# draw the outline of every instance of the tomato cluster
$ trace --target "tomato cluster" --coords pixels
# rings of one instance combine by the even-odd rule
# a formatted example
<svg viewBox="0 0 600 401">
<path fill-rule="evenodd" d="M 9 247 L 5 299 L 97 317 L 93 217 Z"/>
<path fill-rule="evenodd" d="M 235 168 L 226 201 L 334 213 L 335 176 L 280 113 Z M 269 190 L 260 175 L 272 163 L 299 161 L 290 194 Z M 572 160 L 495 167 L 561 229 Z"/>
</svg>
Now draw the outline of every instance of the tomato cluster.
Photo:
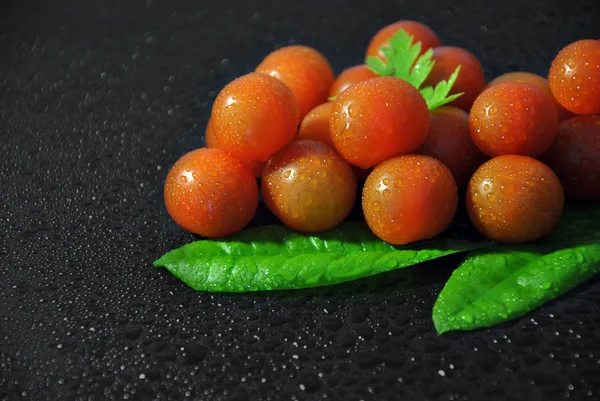
<svg viewBox="0 0 600 401">
<path fill-rule="evenodd" d="M 465 195 L 468 214 L 474 226 L 487 237 L 505 243 L 531 242 L 550 234 L 561 216 L 565 198 L 600 199 L 600 40 L 583 40 L 570 44 L 557 54 L 547 78 L 527 72 L 506 73 L 486 84 L 481 63 L 470 51 L 444 45 L 432 29 L 416 21 L 401 21 L 382 28 L 371 41 L 365 55 L 386 60 L 384 48 L 400 29 L 409 34 L 436 63 L 422 85 L 435 87 L 440 81 L 448 80 L 457 67 L 461 68 L 450 94 L 463 93 L 447 105 L 434 109 L 417 86 L 394 76 L 380 76 L 365 64 L 349 67 L 336 77 L 327 59 L 316 50 L 305 46 L 288 46 L 270 53 L 254 71 L 227 84 L 215 99 L 206 133 L 207 146 L 184 155 L 172 168 L 165 183 L 165 203 L 170 216 L 185 229 L 207 237 L 223 237 L 241 230 L 253 219 L 261 193 L 267 207 L 286 225 L 301 232 L 319 232 L 333 228 L 347 217 L 356 200 L 359 180 L 366 179 L 362 188 L 362 209 L 367 224 L 378 237 L 393 244 L 404 244 L 436 236 L 446 230 L 457 212 L 460 191 Z"/>
</svg>

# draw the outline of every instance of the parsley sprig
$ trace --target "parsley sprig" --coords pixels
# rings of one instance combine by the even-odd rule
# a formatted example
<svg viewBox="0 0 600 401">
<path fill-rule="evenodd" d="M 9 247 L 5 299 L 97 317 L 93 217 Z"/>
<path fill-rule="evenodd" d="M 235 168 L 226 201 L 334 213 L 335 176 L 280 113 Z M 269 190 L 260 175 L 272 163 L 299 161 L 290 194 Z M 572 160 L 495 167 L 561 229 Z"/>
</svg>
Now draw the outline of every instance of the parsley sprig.
<svg viewBox="0 0 600 401">
<path fill-rule="evenodd" d="M 443 80 L 437 83 L 435 87 L 430 86 L 421 88 L 435 65 L 432 48 L 421 55 L 421 42 L 413 43 L 414 38 L 405 31 L 401 30 L 392 36 L 387 45 L 380 48 L 386 60 L 371 56 L 366 59 L 367 66 L 376 74 L 382 76 L 393 76 L 408 82 L 418 89 L 426 100 L 429 110 L 433 110 L 451 102 L 464 93 L 449 94 L 460 72 L 460 64 L 447 80 Z"/>
</svg>

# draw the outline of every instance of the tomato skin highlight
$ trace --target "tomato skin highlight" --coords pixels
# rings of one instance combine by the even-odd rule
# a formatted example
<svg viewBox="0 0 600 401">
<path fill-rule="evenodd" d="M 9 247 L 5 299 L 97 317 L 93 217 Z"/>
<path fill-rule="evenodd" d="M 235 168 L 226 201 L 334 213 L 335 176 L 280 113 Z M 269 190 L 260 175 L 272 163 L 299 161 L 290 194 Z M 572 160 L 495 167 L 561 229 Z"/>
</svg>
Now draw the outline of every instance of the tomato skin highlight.
<svg viewBox="0 0 600 401">
<path fill-rule="evenodd" d="M 400 30 L 406 31 L 409 35 L 413 36 L 413 43 L 421 42 L 421 53 L 425 53 L 430 48 L 435 48 L 441 46 L 441 41 L 434 31 L 424 24 L 410 20 L 403 20 L 391 24 L 384 27 L 377 32 L 371 40 L 366 53 L 367 57 L 372 56 L 384 59 L 384 54 L 380 51 L 381 47 L 387 45 L 390 38 Z"/>
<path fill-rule="evenodd" d="M 600 114 L 600 40 L 590 40 L 581 40 L 570 44 L 561 50 L 552 62 L 548 78 L 551 91 L 558 102 L 568 110 L 576 114 Z"/>
<path fill-rule="evenodd" d="M 413 86 L 405 81 L 392 77 L 379 77 L 355 84 L 340 94 L 334 104 L 330 120 L 330 133 L 336 149 L 348 162 L 363 169 L 373 167 L 391 156 L 415 151 L 425 142 L 429 127 L 429 111 L 424 98 Z"/>
<path fill-rule="evenodd" d="M 166 209 L 175 222 L 185 229 L 201 236 L 212 238 L 226 237 L 242 230 L 254 217 L 258 204 L 258 185 L 249 167 L 237 159 L 218 149 L 200 148 L 184 155 L 174 164 L 168 173 L 164 188 L 164 197 Z"/>
<path fill-rule="evenodd" d="M 331 97 L 337 96 L 349 87 L 359 82 L 367 80 L 379 76 L 369 69 L 364 63 L 360 65 L 354 66 L 346 69 L 335 79 L 331 87 L 329 95 Z"/>
<path fill-rule="evenodd" d="M 444 231 L 453 220 L 458 206 L 458 192 L 456 184 L 449 169 L 439 161 L 426 155 L 401 155 L 389 159 L 377 166 L 368 177 L 363 188 L 362 199 L 363 212 L 367 223 L 375 235 L 381 239 L 392 244 L 401 245 L 416 241 L 435 237 Z"/>
<path fill-rule="evenodd" d="M 431 111 L 429 132 L 426 141 L 416 153 L 427 155 L 436 158 L 446 165 L 452 173 L 459 188 L 466 187 L 472 175 L 488 158 L 473 142 L 469 132 L 469 116 L 464 110 L 451 106 L 445 106 Z"/>
<path fill-rule="evenodd" d="M 433 69 L 423 85 L 423 87 L 431 86 L 433 87 L 442 80 L 447 80 L 459 65 L 461 66 L 460 72 L 456 81 L 449 95 L 463 92 L 463 95 L 448 104 L 453 106 L 458 107 L 468 112 L 477 96 L 481 93 L 485 85 L 485 78 L 483 69 L 480 62 L 473 54 L 466 50 L 458 47 L 448 46 L 433 48 L 433 58 L 435 62 Z"/>
<path fill-rule="evenodd" d="M 251 73 L 236 79 L 224 87 L 217 97 L 214 103 L 211 116 L 211 125 L 215 139 L 221 149 L 230 154 L 242 160 L 249 160 L 266 161 L 274 153 L 282 148 L 293 139 L 296 134 L 299 118 L 298 109 L 295 97 L 287 86 L 279 80 L 264 74 Z"/>
<path fill-rule="evenodd" d="M 541 89 L 535 86 L 523 83 L 509 82 L 495 85 L 485 90 L 476 100 L 471 110 L 469 118 L 469 129 L 474 142 L 485 154 L 492 157 L 511 154 L 538 157 L 550 147 L 556 136 L 558 128 L 558 121 L 556 109 L 551 98 Z"/>
<path fill-rule="evenodd" d="M 293 142 L 272 157 L 267 164 L 263 174 L 261 188 L 264 201 L 270 211 L 274 214 L 287 226 L 298 231 L 309 233 L 325 231 L 335 227 L 347 217 L 355 202 L 357 187 L 356 179 L 349 164 L 331 147 L 316 141 L 306 140 Z"/>
<path fill-rule="evenodd" d="M 332 147 L 334 146 L 331 137 L 329 123 L 330 116 L 333 109 L 333 102 L 326 102 L 316 107 L 308 113 L 302 121 L 297 135 L 295 140 L 313 140 L 318 141 Z"/>
<path fill-rule="evenodd" d="M 469 216 L 474 226 L 487 238 L 505 243 L 523 243 L 535 241 L 546 236 L 552 232 L 560 219 L 564 204 L 564 195 L 562 186 L 556 174 L 547 166 L 538 160 L 526 156 L 506 155 L 494 158 L 484 164 L 475 172 L 468 186 L 466 203 Z"/>
<path fill-rule="evenodd" d="M 516 72 L 511 72 L 500 75 L 487 84 L 486 89 L 497 84 L 507 82 L 518 82 L 532 85 L 544 90 L 553 101 L 556 108 L 559 121 L 562 121 L 575 115 L 566 109 L 554 98 L 547 79 L 539 75 L 527 72 L 522 72 L 518 71 Z"/>
<path fill-rule="evenodd" d="M 209 119 L 206 129 L 205 134 L 205 140 L 207 148 L 221 149 L 213 132 L 211 120 Z M 260 178 L 266 162 L 259 161 L 245 160 L 240 160 L 250 168 L 256 178 Z"/>
<path fill-rule="evenodd" d="M 260 63 L 255 72 L 267 74 L 280 80 L 288 86 L 296 98 L 301 119 L 316 106 L 327 101 L 330 88 L 334 80 L 333 70 L 327 59 L 315 49 L 306 46 L 296 45 L 286 47 L 273 51 Z"/>
<path fill-rule="evenodd" d="M 600 115 L 588 115 L 584 116 L 578 116 L 564 121 L 560 124 L 557 138 L 551 148 L 543 155 L 542 160 L 552 168 L 559 178 L 563 186 L 566 198 L 579 199 L 589 199 L 600 200 Z"/>
</svg>

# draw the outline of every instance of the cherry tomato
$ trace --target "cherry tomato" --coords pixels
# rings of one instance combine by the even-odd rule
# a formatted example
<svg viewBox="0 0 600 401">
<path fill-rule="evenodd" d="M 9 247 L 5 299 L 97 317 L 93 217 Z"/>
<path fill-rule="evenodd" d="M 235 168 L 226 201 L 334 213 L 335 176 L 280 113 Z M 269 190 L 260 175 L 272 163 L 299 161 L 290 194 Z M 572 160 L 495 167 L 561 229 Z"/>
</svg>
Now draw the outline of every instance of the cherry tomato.
<svg viewBox="0 0 600 401">
<path fill-rule="evenodd" d="M 549 85 L 548 80 L 539 75 L 527 72 L 509 72 L 497 77 L 488 83 L 487 88 L 499 83 L 510 82 L 519 82 L 529 84 L 537 87 L 543 90 L 552 98 L 558 114 L 559 121 L 572 117 L 574 114 L 567 110 L 554 98 Z"/>
<path fill-rule="evenodd" d="M 212 127 L 210 118 L 207 124 L 205 135 L 206 146 L 209 148 L 221 149 L 215 137 Z M 242 162 L 248 166 L 251 170 L 256 178 L 260 178 L 266 162 L 260 161 L 252 161 L 242 160 Z"/>
<path fill-rule="evenodd" d="M 522 243 L 535 241 L 551 233 L 561 217 L 564 201 L 563 189 L 559 180 L 553 171 L 543 163 L 528 156 L 506 155 L 497 157 L 483 164 L 474 174 L 469 184 L 467 194 L 467 210 L 472 223 L 487 238 L 506 243 Z"/>
<path fill-rule="evenodd" d="M 184 155 L 174 164 L 167 176 L 164 189 L 164 197 L 166 208 L 173 220 L 183 228 L 194 233 L 210 238 L 229 236 L 243 229 L 254 217 L 258 204 L 258 187 L 255 178 L 249 168 L 237 159 L 218 149 L 200 148 Z"/>
<path fill-rule="evenodd" d="M 342 159 L 333 148 L 316 141 L 294 141 L 272 157 L 264 170 L 262 182 L 262 195 L 268 208 L 288 227 L 304 232 L 319 232 L 333 228 L 345 219 L 353 207 L 356 195 L 356 179 L 349 164 Z"/>
<path fill-rule="evenodd" d="M 600 115 L 589 115 L 575 117 L 564 121 L 560 124 L 557 138 L 551 148 L 544 155 L 542 159 L 553 169 L 561 181 L 567 198 L 586 199 L 593 199 L 600 200 Z"/>
<path fill-rule="evenodd" d="M 335 147 L 348 162 L 364 169 L 372 167 L 394 155 L 413 152 L 425 142 L 429 127 L 429 111 L 422 95 L 410 83 L 393 77 L 379 77 L 355 84 L 340 94 L 334 103 L 334 107 L 330 120 L 330 130 Z"/>
<path fill-rule="evenodd" d="M 558 124 L 556 109 L 551 98 L 541 89 L 535 86 L 523 83 L 508 82 L 495 85 L 485 90 L 476 100 L 471 110 L 469 120 L 470 133 L 476 145 L 486 154 L 493 157 L 508 154 L 522 155 L 536 157 L 540 155 L 550 147 L 557 134 Z"/>
<path fill-rule="evenodd" d="M 311 110 L 318 105 L 326 101 L 334 78 L 334 73 L 327 59 L 319 52 L 309 47 L 297 45 L 282 48 L 273 52 L 266 57 L 256 69 L 256 72 L 268 74 L 284 82 L 291 90 L 297 100 L 301 119 Z"/>
<path fill-rule="evenodd" d="M 376 167 L 368 177 L 363 189 L 362 200 L 363 213 L 370 228 L 380 239 L 390 243 L 400 245 L 437 236 L 447 228 L 453 219 L 458 205 L 458 193 L 456 184 L 449 169 L 439 161 L 426 155 L 400 155 L 387 160 Z"/>
<path fill-rule="evenodd" d="M 315 140 L 330 146 L 333 147 L 333 143 L 331 139 L 329 124 L 329 120 L 333 107 L 333 102 L 327 102 L 318 106 L 306 115 L 301 124 L 295 140 Z"/>
<path fill-rule="evenodd" d="M 299 121 L 298 108 L 293 94 L 285 84 L 274 78 L 264 74 L 250 73 L 231 82 L 220 92 L 214 103 L 211 118 L 211 125 L 215 139 L 221 149 L 242 160 L 251 160 L 266 161 L 274 153 L 282 148 L 295 137 Z"/>
<path fill-rule="evenodd" d="M 600 114 L 600 40 L 580 40 L 567 46 L 560 51 L 552 63 L 549 75 L 549 82 L 551 91 L 558 102 L 567 109 L 576 114 Z"/>
<path fill-rule="evenodd" d="M 364 64 L 361 64 L 347 69 L 343 71 L 335 80 L 331 86 L 329 96 L 333 97 L 338 95 L 353 84 L 373 78 L 378 76 L 372 71 Z"/>
<path fill-rule="evenodd" d="M 478 59 L 471 53 L 464 49 L 450 46 L 444 46 L 433 49 L 433 57 L 435 64 L 423 87 L 434 86 L 442 80 L 447 80 L 459 65 L 461 66 L 459 74 L 450 94 L 462 93 L 464 94 L 449 104 L 468 111 L 476 98 L 481 92 L 485 85 L 485 79 L 483 69 Z"/>
<path fill-rule="evenodd" d="M 444 163 L 451 171 L 459 187 L 465 187 L 475 170 L 488 159 L 475 145 L 469 133 L 468 115 L 464 110 L 450 106 L 445 106 L 432 111 L 430 118 L 431 123 L 428 136 L 423 146 L 419 149 L 418 153 L 433 157 Z"/>
<path fill-rule="evenodd" d="M 383 54 L 380 50 L 383 46 L 387 45 L 390 38 L 399 31 L 403 30 L 413 37 L 413 43 L 421 42 L 421 53 L 423 53 L 430 48 L 441 46 L 441 42 L 437 35 L 430 28 L 423 24 L 415 21 L 407 20 L 403 20 L 391 24 L 379 30 L 371 40 L 366 53 L 367 57 L 372 56 L 384 58 Z"/>
</svg>

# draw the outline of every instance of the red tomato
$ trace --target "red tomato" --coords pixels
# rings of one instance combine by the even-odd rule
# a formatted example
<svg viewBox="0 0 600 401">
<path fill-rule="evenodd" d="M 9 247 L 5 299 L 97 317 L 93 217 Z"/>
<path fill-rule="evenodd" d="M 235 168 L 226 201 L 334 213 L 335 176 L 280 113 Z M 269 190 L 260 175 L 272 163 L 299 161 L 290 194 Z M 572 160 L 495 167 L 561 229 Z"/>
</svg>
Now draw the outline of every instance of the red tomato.
<svg viewBox="0 0 600 401">
<path fill-rule="evenodd" d="M 593 199 L 600 200 L 600 115 L 589 115 L 575 117 L 562 122 L 559 127 L 558 135 L 552 147 L 544 154 L 543 159 L 555 172 L 561 181 L 567 198 L 586 199 Z"/>
<path fill-rule="evenodd" d="M 332 147 L 334 146 L 330 136 L 329 122 L 330 116 L 333 109 L 333 103 L 329 102 L 320 105 L 315 108 L 309 113 L 306 116 L 303 120 L 300 126 L 299 131 L 296 137 L 296 140 L 314 140 L 323 143 Z"/>
<path fill-rule="evenodd" d="M 431 73 L 423 85 L 423 87 L 434 86 L 442 80 L 447 80 L 459 65 L 461 66 L 460 72 L 450 94 L 454 94 L 463 92 L 463 95 L 449 104 L 460 108 L 468 112 L 475 99 L 481 92 L 485 85 L 485 79 L 483 69 L 478 59 L 471 53 L 464 49 L 450 46 L 444 46 L 433 49 L 433 57 L 435 64 Z"/>
<path fill-rule="evenodd" d="M 451 171 L 459 187 L 465 187 L 472 175 L 488 158 L 474 144 L 469 132 L 469 115 L 461 109 L 450 106 L 445 106 L 432 111 L 430 119 L 431 123 L 428 136 L 423 146 L 419 149 L 418 153 L 433 157 L 444 163 Z"/>
<path fill-rule="evenodd" d="M 559 104 L 551 92 L 548 80 L 539 75 L 527 72 L 510 72 L 499 76 L 488 83 L 486 89 L 498 83 L 511 82 L 517 82 L 526 83 L 537 87 L 545 91 L 552 99 L 555 105 L 558 115 L 559 121 L 572 117 L 574 115 Z"/>
<path fill-rule="evenodd" d="M 328 230 L 336 226 L 345 219 L 353 207 L 356 195 L 356 179 L 349 164 L 332 148 L 317 141 L 306 140 L 293 142 L 272 157 L 265 168 L 262 180 L 262 194 L 268 208 L 287 226 L 302 232 L 318 232 Z"/>
<path fill-rule="evenodd" d="M 558 126 L 558 121 L 554 104 L 551 98 L 541 89 L 535 86 L 523 83 L 509 82 L 495 85 L 485 90 L 476 100 L 471 110 L 469 120 L 470 133 L 476 145 L 486 154 L 492 157 L 509 154 L 537 157 L 549 148 L 556 137 Z"/>
<path fill-rule="evenodd" d="M 329 96 L 333 97 L 338 95 L 353 84 L 366 80 L 377 77 L 377 75 L 372 71 L 364 64 L 361 64 L 347 69 L 343 71 L 335 80 L 331 86 Z"/>
<path fill-rule="evenodd" d="M 381 239 L 390 243 L 400 245 L 437 236 L 447 228 L 453 219 L 458 205 L 458 190 L 451 173 L 440 161 L 425 155 L 404 155 L 394 157 L 378 165 L 368 177 L 363 189 L 362 206 L 366 220 L 373 233 Z"/>
<path fill-rule="evenodd" d="M 550 88 L 557 101 L 567 109 L 576 114 L 600 114 L 600 40 L 580 40 L 567 46 L 560 51 L 552 63 L 549 75 Z"/>
<path fill-rule="evenodd" d="M 210 118 L 206 128 L 205 137 L 205 141 L 208 148 L 220 149 L 219 145 L 212 129 L 212 124 Z M 251 170 L 256 178 L 260 178 L 266 162 L 258 161 L 252 161 L 242 160 Z"/>
<path fill-rule="evenodd" d="M 530 157 L 513 155 L 498 156 L 484 164 L 475 172 L 470 182 L 467 193 L 467 208 L 471 222 L 487 238 L 506 243 L 522 243 L 535 241 L 551 233 L 561 217 L 564 201 L 563 189 L 558 178 L 548 166 Z"/>
<path fill-rule="evenodd" d="M 190 152 L 179 159 L 170 170 L 165 183 L 164 192 L 165 205 L 170 216 L 183 228 L 194 233 L 207 237 L 223 237 L 231 235 L 243 229 L 254 217 L 258 204 L 258 187 L 255 178 L 249 168 L 237 159 L 218 149 L 202 148 Z"/>
<path fill-rule="evenodd" d="M 380 51 L 381 47 L 387 45 L 390 38 L 396 33 L 401 30 L 405 31 L 414 38 L 412 42 L 421 42 L 421 52 L 423 53 L 430 48 L 441 46 L 441 42 L 437 35 L 430 28 L 423 24 L 415 21 L 407 20 L 403 20 L 387 26 L 378 31 L 372 39 L 367 49 L 366 56 L 377 56 L 383 59 L 384 57 L 383 53 Z"/>
<path fill-rule="evenodd" d="M 330 121 L 330 132 L 336 149 L 351 164 L 366 169 L 374 166 L 394 155 L 413 152 L 425 142 L 429 127 L 429 111 L 422 95 L 410 84 L 405 81 L 391 77 L 379 77 L 355 84 L 340 94 L 335 102 Z"/>
<path fill-rule="evenodd" d="M 297 100 L 301 120 L 311 109 L 326 101 L 334 78 L 334 73 L 327 59 L 319 52 L 309 47 L 296 45 L 282 48 L 273 52 L 266 57 L 256 69 L 256 72 L 270 75 L 284 82 L 291 90 Z"/>
<path fill-rule="evenodd" d="M 274 153 L 282 148 L 295 137 L 299 121 L 298 110 L 294 96 L 287 86 L 279 80 L 264 74 L 251 73 L 236 79 L 227 85 L 218 95 L 213 106 L 211 118 L 211 125 L 215 139 L 221 149 L 242 160 L 249 160 L 266 161 Z"/>
</svg>

